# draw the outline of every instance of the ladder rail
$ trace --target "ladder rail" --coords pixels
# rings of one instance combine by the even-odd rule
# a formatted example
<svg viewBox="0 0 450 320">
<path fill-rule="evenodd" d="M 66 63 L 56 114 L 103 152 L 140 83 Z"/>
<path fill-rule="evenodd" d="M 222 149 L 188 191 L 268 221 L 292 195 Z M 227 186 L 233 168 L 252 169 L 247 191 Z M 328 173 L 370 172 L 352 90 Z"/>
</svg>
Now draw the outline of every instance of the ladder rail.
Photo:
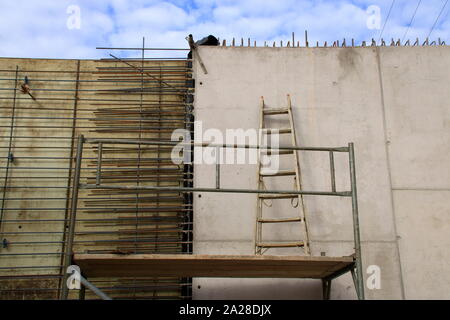
<svg viewBox="0 0 450 320">
<path fill-rule="evenodd" d="M 308 228 L 307 226 L 306 211 L 303 195 L 299 195 L 298 198 L 301 218 L 302 222 L 304 237 L 304 249 L 306 254 L 310 255 L 309 241 Z M 296 135 L 293 117 L 292 107 L 290 95 L 288 93 L 287 97 L 288 101 L 288 110 L 290 125 L 292 129 L 291 137 L 292 146 L 297 146 Z M 296 180 L 295 178 L 297 190 L 302 190 L 302 178 L 300 168 L 300 164 L 297 150 L 294 150 L 295 167 L 296 175 Z"/>
<path fill-rule="evenodd" d="M 257 196 L 257 209 L 255 225 L 255 243 L 254 241 L 255 248 L 255 254 L 261 254 L 261 248 L 257 244 L 261 242 L 262 230 L 262 225 L 258 222 L 262 217 L 262 211 L 263 199 Z M 259 131 L 259 145 L 262 140 L 262 130 L 264 126 L 264 99 L 261 95 L 260 100 L 260 119 L 259 124 L 260 122 Z M 262 186 L 262 178 L 260 174 L 261 168 L 261 160 L 262 154 L 260 149 L 258 155 L 257 175 L 258 183 L 258 190 L 261 190 Z"/>
</svg>

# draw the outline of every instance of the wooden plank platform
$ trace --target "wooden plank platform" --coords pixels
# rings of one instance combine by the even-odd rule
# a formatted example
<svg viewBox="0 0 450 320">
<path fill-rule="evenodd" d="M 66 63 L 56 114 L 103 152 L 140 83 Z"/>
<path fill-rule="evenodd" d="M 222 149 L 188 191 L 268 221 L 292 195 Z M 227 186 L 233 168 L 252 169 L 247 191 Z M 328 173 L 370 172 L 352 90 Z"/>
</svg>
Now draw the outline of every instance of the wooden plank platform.
<svg viewBox="0 0 450 320">
<path fill-rule="evenodd" d="M 134 254 L 128 255 L 106 254 L 74 254 L 74 261 L 80 268 L 83 275 L 87 277 L 155 277 L 173 276 L 178 277 L 231 277 L 254 278 L 308 278 L 321 279 L 349 269 L 354 263 L 353 256 L 340 257 L 283 256 L 237 255 L 187 255 L 169 254 Z"/>
</svg>

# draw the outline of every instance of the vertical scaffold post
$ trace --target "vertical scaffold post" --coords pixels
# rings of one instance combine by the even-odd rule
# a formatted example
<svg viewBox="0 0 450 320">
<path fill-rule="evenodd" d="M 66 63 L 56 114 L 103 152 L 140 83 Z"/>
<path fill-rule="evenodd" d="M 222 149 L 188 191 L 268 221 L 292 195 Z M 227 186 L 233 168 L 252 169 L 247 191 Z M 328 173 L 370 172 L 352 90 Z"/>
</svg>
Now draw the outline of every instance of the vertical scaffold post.
<svg viewBox="0 0 450 320">
<path fill-rule="evenodd" d="M 360 239 L 360 233 L 358 211 L 357 194 L 355 165 L 354 144 L 350 142 L 348 146 L 349 150 L 349 159 L 350 175 L 351 185 L 352 207 L 353 226 L 354 236 L 355 255 L 356 271 L 357 288 L 356 289 L 359 300 L 364 300 L 364 282 L 362 268 L 361 250 Z"/>
<path fill-rule="evenodd" d="M 75 169 L 72 187 L 72 194 L 70 216 L 68 228 L 67 243 L 65 255 L 65 260 L 64 267 L 63 271 L 64 275 L 62 286 L 62 293 L 61 298 L 65 301 L 68 297 L 67 277 L 68 278 L 67 268 L 72 264 L 73 244 L 75 229 L 76 218 L 78 198 L 78 193 L 80 177 L 82 156 L 83 151 L 84 137 L 83 135 L 79 135 L 78 140 Z"/>
<path fill-rule="evenodd" d="M 216 189 L 220 189 L 220 147 L 216 147 Z"/>
<path fill-rule="evenodd" d="M 332 279 L 322 279 L 322 296 L 323 300 L 330 300 L 331 286 Z"/>
<path fill-rule="evenodd" d="M 335 171 L 334 156 L 333 151 L 329 151 L 330 167 L 331 186 L 332 192 L 336 192 L 336 184 Z"/>
</svg>

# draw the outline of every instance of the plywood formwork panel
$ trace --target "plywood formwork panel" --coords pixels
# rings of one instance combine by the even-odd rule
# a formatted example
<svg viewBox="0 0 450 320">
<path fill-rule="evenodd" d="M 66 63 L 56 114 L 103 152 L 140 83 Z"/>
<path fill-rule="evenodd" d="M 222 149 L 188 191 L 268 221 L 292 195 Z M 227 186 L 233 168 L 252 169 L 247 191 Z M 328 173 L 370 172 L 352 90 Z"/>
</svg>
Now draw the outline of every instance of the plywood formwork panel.
<svg viewBox="0 0 450 320">
<path fill-rule="evenodd" d="M 129 63 L 145 69 L 155 77 L 148 81 L 137 71 L 118 61 L 21 59 L 0 59 L 0 167 L 2 201 L 4 208 L 0 232 L 8 244 L 0 248 L 0 276 L 2 283 L 8 283 L 8 290 L 1 292 L 3 298 L 14 297 L 21 293 L 23 298 L 56 298 L 61 287 L 62 266 L 65 247 L 67 224 L 70 210 L 71 182 L 78 134 L 94 138 L 135 138 L 169 139 L 173 128 L 184 128 L 186 112 L 185 95 L 166 92 L 158 80 L 175 81 L 177 87 L 184 88 L 190 73 L 185 61 L 134 61 Z M 111 252 L 129 246 L 132 250 L 169 251 L 175 253 L 186 249 L 180 241 L 184 234 L 182 225 L 185 197 L 179 194 L 167 195 L 168 199 L 157 193 L 117 193 L 100 190 L 93 192 L 80 191 L 78 216 L 74 247 L 74 252 Z M 170 160 L 170 153 L 162 148 L 127 148 L 111 145 L 103 149 L 102 173 L 104 181 L 130 184 L 140 180 L 139 184 L 179 185 L 183 180 L 183 166 L 173 166 Z M 137 288 L 136 279 L 103 279 L 100 286 L 106 286 L 114 293 L 126 298 L 180 296 L 181 286 L 189 286 L 174 278 L 160 293 L 157 279 L 146 279 L 155 285 L 145 286 L 130 295 L 130 288 Z M 97 163 L 97 146 L 85 147 L 81 181 L 94 182 Z M 29 85 L 35 100 L 20 91 L 26 75 L 29 80 Z M 153 235 L 157 240 L 150 244 L 137 241 L 145 232 Z M 172 215 L 176 220 L 155 224 L 154 215 L 163 217 Z M 160 241 L 166 237 L 175 238 L 174 244 L 168 249 Z M 183 210 L 168 211 L 160 208 L 168 203 Z M 14 162 L 7 161 L 10 139 Z M 171 128 L 161 129 L 164 119 L 171 121 Z M 154 212 L 142 212 L 141 207 L 155 206 Z M 8 170 L 7 189 L 2 188 L 7 166 Z M 51 286 L 41 278 L 53 275 Z M 176 169 L 168 174 L 159 174 L 165 168 Z M 30 290 L 47 286 L 46 292 Z M 143 216 L 148 216 L 152 219 L 143 225 Z M 155 161 L 159 157 L 166 157 L 167 161 Z M 12 132 L 11 123 L 14 108 L 14 119 Z"/>
</svg>

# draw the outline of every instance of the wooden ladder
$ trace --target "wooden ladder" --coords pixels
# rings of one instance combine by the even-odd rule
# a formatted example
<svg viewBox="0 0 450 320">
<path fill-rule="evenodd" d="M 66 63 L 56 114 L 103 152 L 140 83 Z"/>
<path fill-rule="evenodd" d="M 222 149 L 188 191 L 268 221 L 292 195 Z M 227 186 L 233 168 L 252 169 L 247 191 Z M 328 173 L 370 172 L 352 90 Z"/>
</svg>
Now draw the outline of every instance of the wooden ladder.
<svg viewBox="0 0 450 320">
<path fill-rule="evenodd" d="M 258 194 L 257 201 L 257 212 L 255 232 L 255 254 L 261 255 L 271 248 L 282 248 L 295 247 L 302 248 L 306 256 L 310 255 L 309 238 L 303 196 L 296 194 Z M 265 179 L 282 176 L 291 176 L 294 178 L 295 190 L 302 191 L 301 176 L 298 154 L 298 150 L 279 150 L 275 151 L 265 150 L 261 150 L 258 160 L 258 190 L 265 190 Z M 288 93 L 287 98 L 287 107 L 274 109 L 265 107 L 264 101 L 264 97 L 261 97 L 260 110 L 260 144 L 264 135 L 269 135 L 276 134 L 285 135 L 289 134 L 291 138 L 291 142 L 292 146 L 297 147 L 290 95 Z M 274 223 L 281 224 L 294 223 L 299 224 L 304 238 L 301 240 L 277 242 L 266 242 L 263 238 L 263 224 L 273 224 Z M 267 218 L 263 216 L 263 207 L 266 201 L 274 201 L 284 199 L 291 199 L 291 203 L 297 198 L 298 202 L 296 208 L 298 208 L 298 215 L 292 217 L 278 218 Z M 268 156 L 289 155 L 294 157 L 294 168 L 287 170 L 279 170 L 275 172 L 264 172 L 261 162 L 262 155 Z M 267 128 L 265 125 L 265 118 L 276 115 L 286 115 L 289 121 L 289 127 L 285 128 Z"/>
</svg>

